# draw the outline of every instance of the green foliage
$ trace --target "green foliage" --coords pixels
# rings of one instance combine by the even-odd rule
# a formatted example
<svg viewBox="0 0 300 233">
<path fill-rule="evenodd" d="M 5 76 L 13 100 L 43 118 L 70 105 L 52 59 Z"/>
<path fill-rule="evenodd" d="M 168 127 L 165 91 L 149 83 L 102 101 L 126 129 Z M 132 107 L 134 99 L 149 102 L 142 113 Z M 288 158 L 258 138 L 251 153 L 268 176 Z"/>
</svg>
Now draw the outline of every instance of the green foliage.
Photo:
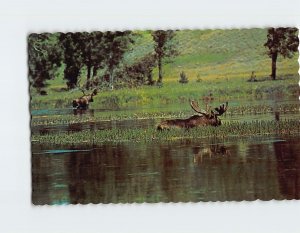
<svg viewBox="0 0 300 233">
<path fill-rule="evenodd" d="M 54 78 L 57 70 L 61 63 L 61 55 L 62 57 L 61 49 L 58 42 L 58 34 L 52 34 L 48 33 L 38 34 L 33 33 L 28 36 L 28 56 L 29 78 L 32 86 L 40 90 L 41 88 L 45 87 L 45 81 Z"/>
<path fill-rule="evenodd" d="M 175 55 L 177 51 L 176 52 L 175 47 L 173 43 L 172 42 L 173 37 L 174 39 L 175 33 L 175 32 L 171 30 L 164 31 L 162 30 L 152 31 L 152 36 L 155 43 L 155 47 L 154 49 L 157 56 L 159 58 L 167 57 L 171 57 Z"/>
<path fill-rule="evenodd" d="M 87 70 L 87 75 L 86 88 L 89 89 L 92 84 L 96 85 L 99 83 L 95 83 L 91 82 L 91 76 L 95 77 L 99 68 L 103 68 L 105 64 L 103 64 L 105 59 L 104 52 L 104 33 L 100 32 L 90 32 L 92 33 L 82 32 L 81 35 L 80 45 L 82 58 L 83 58 L 83 64 L 86 66 Z M 93 75 L 92 73 L 93 70 Z"/>
<path fill-rule="evenodd" d="M 107 82 L 106 75 L 109 75 L 109 81 L 112 88 L 113 88 L 113 79 L 114 75 L 113 73 L 120 64 L 123 58 L 125 52 L 129 49 L 129 45 L 134 42 L 131 31 L 118 32 L 94 32 L 90 33 L 86 32 L 60 34 L 60 41 L 64 49 L 64 61 L 65 65 L 64 76 L 67 81 L 68 88 L 73 88 L 77 86 L 82 68 L 86 66 L 87 76 L 86 88 L 88 89 L 92 85 L 103 85 L 99 82 Z M 101 78 L 97 80 L 97 73 L 99 69 L 104 69 L 102 80 Z M 96 78 L 91 83 L 91 77 Z"/>
<path fill-rule="evenodd" d="M 281 28 L 272 28 L 268 29 L 267 42 L 263 45 L 265 46 L 269 49 L 268 52 L 269 57 L 271 58 L 273 54 L 277 53 L 285 57 L 291 58 L 292 57 L 294 53 L 298 51 L 299 42 L 298 33 L 298 29 L 296 28 L 285 28 L 279 27 Z"/>
<path fill-rule="evenodd" d="M 127 31 L 119 32 L 121 31 L 111 32 L 109 31 L 104 33 L 104 55 L 106 60 L 105 60 L 108 73 L 110 76 L 110 85 L 112 90 L 114 87 L 114 75 L 113 73 L 115 69 L 119 66 L 123 58 L 125 53 L 129 48 L 130 45 L 134 43 L 133 34 L 131 31 Z"/>
<path fill-rule="evenodd" d="M 153 79 L 152 71 L 156 65 L 156 61 L 155 56 L 151 53 L 149 53 L 131 65 L 127 65 L 122 73 L 128 84 L 127 86 L 130 87 L 134 87 L 139 86 L 145 84 L 149 85 L 153 85 L 155 83 Z"/>
</svg>

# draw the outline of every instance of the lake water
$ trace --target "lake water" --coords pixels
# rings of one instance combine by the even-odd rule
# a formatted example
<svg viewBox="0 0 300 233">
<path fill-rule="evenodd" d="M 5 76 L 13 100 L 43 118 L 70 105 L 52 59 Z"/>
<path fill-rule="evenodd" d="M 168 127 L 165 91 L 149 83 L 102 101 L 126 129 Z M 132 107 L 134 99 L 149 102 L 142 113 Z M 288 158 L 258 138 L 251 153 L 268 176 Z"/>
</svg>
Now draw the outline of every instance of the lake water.
<svg viewBox="0 0 300 233">
<path fill-rule="evenodd" d="M 198 140 L 182 140 L 173 142 L 155 143 L 116 143 L 101 145 L 94 147 L 75 146 L 63 147 L 57 146 L 33 145 L 32 166 L 32 200 L 34 204 L 105 203 L 162 202 L 228 201 L 286 199 L 299 199 L 300 195 L 300 136 L 288 138 L 271 138 L 255 137 L 242 140 L 230 140 L 226 142 Z"/>
<path fill-rule="evenodd" d="M 131 143 L 106 143 L 95 146 L 69 145 L 32 144 L 32 203 L 37 204 L 115 203 L 170 202 L 227 201 L 286 199 L 300 199 L 300 134 L 289 138 L 275 137 L 262 137 L 230 138 L 226 141 L 199 140 L 181 140 L 165 142 Z M 91 131 L 116 128 L 122 129 L 155 127 L 161 119 L 136 119 L 128 120 L 99 121 L 48 125 L 31 125 L 32 134 L 49 134 L 61 132 L 70 133 L 85 130 Z M 222 122 L 264 120 L 275 120 L 274 112 L 272 113 L 222 116 Z M 72 109 L 57 109 L 55 110 L 32 110 L 33 121 L 55 115 L 68 115 L 81 118 L 80 114 L 75 116 Z M 280 119 L 299 119 L 299 112 L 284 112 L 280 114 Z M 279 100 L 281 104 L 297 104 L 297 100 Z M 108 111 L 109 110 L 88 110 L 86 114 L 92 117 L 95 112 Z M 265 100 L 269 106 L 280 104 L 272 100 Z M 232 102 L 230 106 L 238 106 L 244 103 Z M 249 104 L 262 104 L 258 101 Z"/>
</svg>

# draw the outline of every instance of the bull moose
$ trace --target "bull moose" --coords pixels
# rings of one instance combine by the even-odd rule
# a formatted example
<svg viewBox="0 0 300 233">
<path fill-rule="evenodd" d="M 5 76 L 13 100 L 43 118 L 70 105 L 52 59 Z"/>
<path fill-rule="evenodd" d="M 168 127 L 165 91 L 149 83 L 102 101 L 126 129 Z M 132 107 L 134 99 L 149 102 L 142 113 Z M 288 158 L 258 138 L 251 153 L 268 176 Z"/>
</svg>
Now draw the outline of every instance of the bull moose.
<svg viewBox="0 0 300 233">
<path fill-rule="evenodd" d="M 82 93 L 83 91 L 83 96 L 79 97 L 81 98 L 74 99 L 72 103 L 73 107 L 73 108 L 77 109 L 81 109 L 83 110 L 88 109 L 89 103 L 92 102 L 93 102 L 93 95 L 94 97 L 97 93 L 97 89 L 94 89 L 92 93 L 87 95 L 88 94 L 85 94 L 84 90 L 81 89 Z"/>
<path fill-rule="evenodd" d="M 199 114 L 195 115 L 194 115 L 187 119 L 177 119 L 165 120 L 160 123 L 157 127 L 157 130 L 162 130 L 174 128 L 183 128 L 187 129 L 192 128 L 199 126 L 217 126 L 221 125 L 221 121 L 218 117 L 222 115 L 227 111 L 228 106 L 228 102 L 225 104 L 220 105 L 220 107 L 213 109 L 215 110 L 210 110 L 206 111 L 200 109 L 198 104 L 197 102 L 193 100 L 190 104 L 193 110 Z"/>
</svg>

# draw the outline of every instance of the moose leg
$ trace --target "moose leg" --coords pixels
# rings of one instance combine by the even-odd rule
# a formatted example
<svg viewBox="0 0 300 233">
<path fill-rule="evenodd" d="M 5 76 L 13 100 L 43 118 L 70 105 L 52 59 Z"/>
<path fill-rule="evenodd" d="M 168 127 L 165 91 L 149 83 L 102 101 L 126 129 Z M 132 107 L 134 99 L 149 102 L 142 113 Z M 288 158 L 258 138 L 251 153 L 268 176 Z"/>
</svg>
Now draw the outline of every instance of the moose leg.
<svg viewBox="0 0 300 233">
<path fill-rule="evenodd" d="M 78 106 L 78 101 L 77 100 L 73 100 L 72 104 L 73 108 L 76 108 L 77 109 L 79 105 Z"/>
</svg>

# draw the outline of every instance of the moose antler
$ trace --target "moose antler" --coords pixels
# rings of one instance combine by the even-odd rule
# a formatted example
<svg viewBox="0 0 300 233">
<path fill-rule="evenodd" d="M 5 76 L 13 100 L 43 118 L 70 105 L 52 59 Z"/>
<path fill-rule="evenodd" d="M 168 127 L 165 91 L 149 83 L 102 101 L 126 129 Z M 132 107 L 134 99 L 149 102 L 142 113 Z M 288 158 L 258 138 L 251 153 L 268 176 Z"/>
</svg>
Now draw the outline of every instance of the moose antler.
<svg viewBox="0 0 300 233">
<path fill-rule="evenodd" d="M 205 110 L 201 110 L 199 107 L 198 102 L 194 100 L 192 100 L 190 104 L 193 110 L 196 111 L 196 112 L 206 116 L 208 115 L 206 111 Z"/>
<path fill-rule="evenodd" d="M 227 110 L 228 106 L 228 102 L 225 103 L 227 104 L 223 104 L 219 106 L 221 107 L 213 109 L 218 113 L 213 113 L 217 116 L 220 116 L 224 114 Z"/>
</svg>

